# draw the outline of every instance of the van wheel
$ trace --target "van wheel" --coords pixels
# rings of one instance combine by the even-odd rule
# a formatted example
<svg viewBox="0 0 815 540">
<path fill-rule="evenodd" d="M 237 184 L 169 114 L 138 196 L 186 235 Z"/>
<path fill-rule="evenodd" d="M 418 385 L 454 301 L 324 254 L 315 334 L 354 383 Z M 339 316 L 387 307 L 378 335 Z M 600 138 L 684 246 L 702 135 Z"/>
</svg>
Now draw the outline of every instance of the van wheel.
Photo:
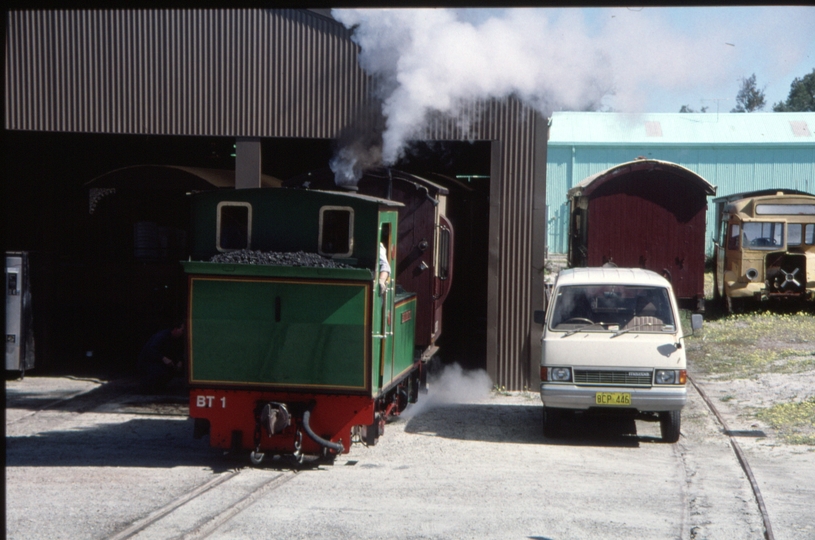
<svg viewBox="0 0 815 540">
<path fill-rule="evenodd" d="M 673 411 L 659 412 L 660 429 L 663 442 L 668 443 L 674 443 L 678 441 L 680 435 L 681 417 L 681 411 L 677 410 Z"/>
<path fill-rule="evenodd" d="M 547 438 L 557 438 L 561 433 L 563 421 L 563 411 L 559 409 L 548 408 L 544 406 L 542 416 L 542 429 L 543 435 Z"/>
</svg>

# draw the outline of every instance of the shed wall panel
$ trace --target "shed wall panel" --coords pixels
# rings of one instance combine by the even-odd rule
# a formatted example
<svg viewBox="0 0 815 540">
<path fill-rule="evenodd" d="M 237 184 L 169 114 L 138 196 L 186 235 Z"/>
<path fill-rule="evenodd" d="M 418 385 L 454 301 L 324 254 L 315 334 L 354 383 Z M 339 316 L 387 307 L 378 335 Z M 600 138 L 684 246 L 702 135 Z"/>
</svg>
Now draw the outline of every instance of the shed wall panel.
<svg viewBox="0 0 815 540">
<path fill-rule="evenodd" d="M 538 375 L 530 369 L 532 310 L 542 308 L 542 299 L 533 294 L 538 281 L 542 281 L 542 274 L 536 270 L 544 267 L 542 250 L 536 261 L 534 245 L 545 243 L 545 230 L 535 230 L 533 222 L 544 223 L 546 195 L 539 197 L 543 199 L 541 207 L 536 209 L 532 202 L 545 185 L 536 185 L 536 167 L 545 171 L 546 163 L 535 163 L 536 144 L 545 144 L 545 135 L 535 131 L 545 120 L 532 109 L 515 99 L 460 105 L 467 113 L 470 123 L 462 124 L 447 117 L 433 118 L 423 132 L 416 136 L 420 139 L 451 140 L 495 140 L 491 186 L 490 236 L 489 240 L 490 266 L 487 367 L 494 384 L 512 389 L 532 388 L 536 383 Z"/>
<path fill-rule="evenodd" d="M 371 80 L 357 64 L 358 49 L 342 25 L 303 10 L 208 9 L 203 10 L 37 10 L 7 12 L 5 128 L 15 130 L 143 134 L 330 138 L 365 109 Z"/>
</svg>

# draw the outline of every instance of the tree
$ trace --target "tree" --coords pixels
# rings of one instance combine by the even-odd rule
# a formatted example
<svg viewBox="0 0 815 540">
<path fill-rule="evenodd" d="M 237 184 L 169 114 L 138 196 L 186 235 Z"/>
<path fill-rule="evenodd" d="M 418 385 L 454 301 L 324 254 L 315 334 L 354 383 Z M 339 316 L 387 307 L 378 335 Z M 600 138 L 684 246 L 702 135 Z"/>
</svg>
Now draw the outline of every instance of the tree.
<svg viewBox="0 0 815 540">
<path fill-rule="evenodd" d="M 701 107 L 702 108 L 698 111 L 697 111 L 691 108 L 687 105 L 682 105 L 682 106 L 679 112 L 682 113 L 695 113 L 699 112 L 703 113 L 707 112 L 708 108 L 707 106 Z"/>
<path fill-rule="evenodd" d="M 787 100 L 784 102 L 778 102 L 773 107 L 773 112 L 815 112 L 815 68 L 812 72 L 800 78 L 795 78 L 792 82 Z"/>
<path fill-rule="evenodd" d="M 756 83 L 756 75 L 752 74 L 750 77 L 741 79 L 741 87 L 736 98 L 737 106 L 730 112 L 752 112 L 763 109 L 765 105 L 765 98 L 764 89 L 758 89 Z"/>
</svg>

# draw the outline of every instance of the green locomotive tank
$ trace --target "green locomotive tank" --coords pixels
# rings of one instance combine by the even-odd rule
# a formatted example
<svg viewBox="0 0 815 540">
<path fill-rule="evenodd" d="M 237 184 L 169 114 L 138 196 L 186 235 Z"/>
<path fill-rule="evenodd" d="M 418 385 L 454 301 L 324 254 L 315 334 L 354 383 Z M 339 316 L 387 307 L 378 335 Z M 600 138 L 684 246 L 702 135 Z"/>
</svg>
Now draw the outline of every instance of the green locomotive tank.
<svg viewBox="0 0 815 540">
<path fill-rule="evenodd" d="M 382 271 L 395 266 L 399 203 L 363 195 L 274 188 L 212 191 L 193 195 L 193 256 L 183 265 L 188 277 L 188 379 L 190 387 L 190 416 L 196 420 L 196 436 L 208 432 L 212 447 L 250 450 L 256 463 L 266 454 L 318 455 L 329 460 L 348 450 L 353 439 L 373 445 L 384 429 L 386 416 L 396 414 L 418 396 L 421 362 L 414 352 L 416 295 L 399 289 Z"/>
</svg>

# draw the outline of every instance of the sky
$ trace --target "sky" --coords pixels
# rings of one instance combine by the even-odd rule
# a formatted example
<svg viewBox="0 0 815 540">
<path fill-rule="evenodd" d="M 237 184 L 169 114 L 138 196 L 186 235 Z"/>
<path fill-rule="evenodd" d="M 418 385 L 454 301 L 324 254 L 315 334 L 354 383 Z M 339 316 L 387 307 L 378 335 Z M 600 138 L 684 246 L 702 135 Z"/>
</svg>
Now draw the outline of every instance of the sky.
<svg viewBox="0 0 815 540">
<path fill-rule="evenodd" d="M 360 45 L 360 66 L 377 77 L 386 125 L 378 155 L 386 165 L 395 162 L 403 153 L 406 142 L 432 113 L 439 112 L 456 117 L 464 127 L 471 119 L 462 114 L 459 104 L 468 100 L 514 96 L 545 115 L 557 110 L 606 110 L 622 112 L 678 112 L 684 104 L 696 110 L 728 112 L 735 107 L 741 80 L 755 74 L 758 88 L 765 92 L 765 112 L 771 112 L 774 103 L 786 100 L 793 80 L 815 70 L 815 6 L 635 8 L 381 9 L 334 9 L 331 15 L 353 31 L 352 39 Z"/>
</svg>

